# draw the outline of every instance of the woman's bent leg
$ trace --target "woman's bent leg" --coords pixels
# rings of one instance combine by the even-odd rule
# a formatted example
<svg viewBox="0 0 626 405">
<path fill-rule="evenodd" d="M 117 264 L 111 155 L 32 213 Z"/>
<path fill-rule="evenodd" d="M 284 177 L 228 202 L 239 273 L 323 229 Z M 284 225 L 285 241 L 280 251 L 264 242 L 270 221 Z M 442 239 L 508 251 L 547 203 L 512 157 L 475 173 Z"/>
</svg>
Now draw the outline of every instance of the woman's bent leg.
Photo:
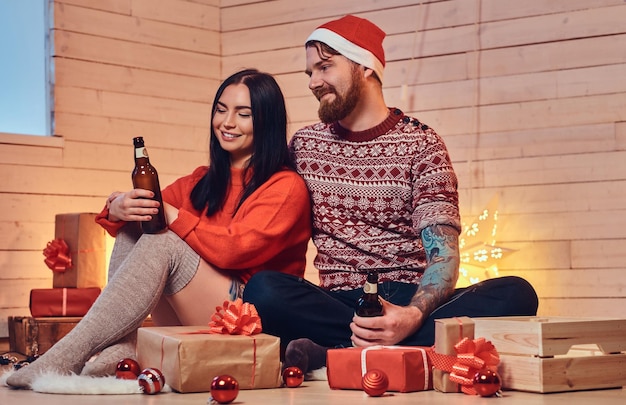
<svg viewBox="0 0 626 405">
<path fill-rule="evenodd" d="M 211 317 L 215 311 L 216 307 L 222 305 L 224 301 L 229 299 L 229 289 L 233 283 L 238 284 L 237 280 L 232 278 L 230 275 L 220 271 L 203 260 L 200 260 L 194 276 L 177 291 L 177 287 L 173 287 L 168 290 L 173 293 L 165 297 L 182 325 L 208 325 Z"/>
<path fill-rule="evenodd" d="M 88 312 L 72 331 L 34 362 L 12 374 L 6 381 L 8 385 L 15 387 L 28 388 L 36 377 L 42 372 L 79 373 L 88 359 L 94 354 L 137 329 L 150 312 L 161 295 L 171 274 L 175 273 L 184 258 L 183 254 L 187 245 L 176 234 L 169 232 L 153 235 L 143 235 L 118 269 L 115 275 Z"/>
<path fill-rule="evenodd" d="M 126 358 L 136 359 L 136 331 L 131 331 L 128 335 L 123 337 L 113 344 L 105 348 L 94 358 L 87 362 L 81 371 L 81 375 L 92 376 L 105 376 L 114 374 L 119 360 Z M 108 280 L 110 281 L 132 250 L 142 234 L 140 223 L 127 223 L 118 233 L 115 238 L 115 242 L 109 262 L 108 275 Z"/>
</svg>

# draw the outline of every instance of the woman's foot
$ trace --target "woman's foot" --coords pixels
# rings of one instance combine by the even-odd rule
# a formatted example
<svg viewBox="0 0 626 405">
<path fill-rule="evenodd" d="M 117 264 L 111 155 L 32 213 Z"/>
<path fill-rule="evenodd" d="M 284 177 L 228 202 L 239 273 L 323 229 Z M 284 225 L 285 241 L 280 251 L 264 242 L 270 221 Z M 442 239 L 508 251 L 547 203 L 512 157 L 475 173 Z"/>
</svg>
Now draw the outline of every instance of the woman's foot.
<svg viewBox="0 0 626 405">
<path fill-rule="evenodd" d="M 115 375 L 118 364 L 120 360 L 128 358 L 135 360 L 137 359 L 136 355 L 135 340 L 131 341 L 126 341 L 117 343 L 104 349 L 94 358 L 86 363 L 80 374 L 85 376 L 98 377 L 110 376 Z"/>
<path fill-rule="evenodd" d="M 30 389 L 32 384 L 36 378 L 43 374 L 51 373 L 64 375 L 77 374 L 80 372 L 85 362 L 85 358 L 80 358 L 72 349 L 66 339 L 66 342 L 58 342 L 44 354 L 31 363 L 22 367 L 14 372 L 7 378 L 6 383 L 9 387 L 24 389 Z"/>
</svg>

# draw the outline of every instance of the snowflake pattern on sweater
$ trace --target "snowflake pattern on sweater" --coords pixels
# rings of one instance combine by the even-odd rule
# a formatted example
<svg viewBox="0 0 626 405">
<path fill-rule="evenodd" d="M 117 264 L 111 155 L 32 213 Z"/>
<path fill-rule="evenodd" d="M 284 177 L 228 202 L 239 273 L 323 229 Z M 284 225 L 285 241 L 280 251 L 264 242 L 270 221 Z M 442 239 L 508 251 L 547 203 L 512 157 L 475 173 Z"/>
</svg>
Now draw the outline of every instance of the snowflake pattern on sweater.
<svg viewBox="0 0 626 405">
<path fill-rule="evenodd" d="M 426 258 L 420 236 L 421 230 L 430 225 L 445 224 L 461 229 L 458 205 L 457 180 L 445 144 L 436 132 L 416 119 L 404 115 L 399 109 L 391 108 L 388 118 L 381 124 L 369 130 L 356 133 L 347 131 L 337 123 L 331 124 L 317 123 L 301 129 L 292 138 L 290 147 L 297 170 L 307 183 L 313 204 L 313 240 L 318 251 L 314 263 L 319 272 L 321 287 L 332 290 L 345 290 L 359 288 L 364 284 L 367 269 L 378 269 L 381 281 L 393 280 L 408 283 L 418 283 L 426 267 Z"/>
</svg>

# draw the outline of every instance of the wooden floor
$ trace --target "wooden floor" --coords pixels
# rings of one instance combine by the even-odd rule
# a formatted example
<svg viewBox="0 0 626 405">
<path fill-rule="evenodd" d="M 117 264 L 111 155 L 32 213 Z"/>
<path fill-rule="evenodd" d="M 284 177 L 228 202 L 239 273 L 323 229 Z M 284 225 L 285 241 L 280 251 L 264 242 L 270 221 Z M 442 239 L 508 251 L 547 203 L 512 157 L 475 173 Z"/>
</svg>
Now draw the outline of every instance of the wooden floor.
<svg viewBox="0 0 626 405">
<path fill-rule="evenodd" d="M 305 381 L 300 387 L 256 390 L 241 390 L 233 404 L 312 405 L 356 405 L 360 404 L 403 405 L 425 404 L 434 405 L 448 405 L 453 404 L 466 405 L 498 404 L 501 400 L 503 405 L 584 405 L 591 404 L 614 405 L 626 403 L 626 388 L 544 394 L 513 391 L 504 391 L 501 398 L 491 397 L 485 398 L 457 393 L 441 393 L 434 391 L 428 391 L 408 393 L 387 393 L 382 397 L 375 398 L 367 396 L 364 392 L 355 390 L 331 390 L 326 381 Z M 38 393 L 28 390 L 16 390 L 0 385 L 0 405 L 18 404 L 23 405 L 101 405 L 115 403 L 115 405 L 194 405 L 207 404 L 210 393 L 193 393 L 183 394 L 171 392 L 154 395 L 135 394 L 125 395 L 67 395 Z M 8 347 L 6 342 L 0 341 L 0 353 L 4 353 Z M 0 367 L 0 375 L 5 372 L 8 366 Z"/>
<path fill-rule="evenodd" d="M 362 391 L 342 390 L 331 390 L 325 381 L 308 381 L 296 388 L 287 388 L 240 391 L 233 404 L 248 404 L 253 405 L 266 404 L 279 405 L 283 404 L 304 405 L 348 405 L 369 404 L 393 405 L 411 404 L 448 405 L 452 404 L 467 405 L 495 404 L 500 403 L 508 405 L 584 405 L 591 404 L 614 405 L 626 403 L 626 389 L 615 389 L 564 393 L 540 394 L 511 391 L 505 391 L 502 398 L 491 397 L 487 398 L 471 396 L 459 393 L 445 394 L 434 391 L 407 393 L 389 393 L 377 398 L 369 397 Z M 159 405 L 195 405 L 206 404 L 210 393 L 181 394 L 177 393 L 163 393 L 155 395 L 134 394 L 126 395 L 71 395 L 43 394 L 20 390 L 13 390 L 3 386 L 0 390 L 0 404 L 39 405 L 97 405 L 114 403 L 118 405 Z"/>
</svg>

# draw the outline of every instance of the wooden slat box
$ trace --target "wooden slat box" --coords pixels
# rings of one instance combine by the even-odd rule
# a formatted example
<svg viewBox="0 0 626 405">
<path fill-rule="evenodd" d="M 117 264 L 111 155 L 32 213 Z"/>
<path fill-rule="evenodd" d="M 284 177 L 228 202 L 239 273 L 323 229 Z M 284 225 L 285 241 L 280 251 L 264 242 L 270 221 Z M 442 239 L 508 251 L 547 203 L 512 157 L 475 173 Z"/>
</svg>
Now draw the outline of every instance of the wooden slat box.
<svg viewBox="0 0 626 405">
<path fill-rule="evenodd" d="M 37 354 L 41 355 L 49 349 L 58 341 L 70 332 L 78 323 L 83 318 L 79 317 L 44 317 L 8 316 L 9 342 L 9 348 L 11 352 L 16 352 L 27 356 L 31 356 Z M 153 326 L 152 318 L 148 318 L 143 322 L 142 326 Z"/>
<path fill-rule="evenodd" d="M 81 317 L 45 317 L 39 318 L 20 316 L 11 316 L 8 318 L 9 340 L 10 351 L 19 353 L 28 356 L 45 353 L 54 344 L 72 330 L 76 324 L 80 321 Z"/>
<path fill-rule="evenodd" d="M 473 318 L 475 325 L 475 336 L 485 338 L 494 344 L 500 355 L 499 373 L 502 380 L 502 388 L 507 389 L 544 393 L 621 387 L 626 385 L 626 353 L 622 353 L 626 348 L 626 319 L 567 318 L 553 317 L 500 317 L 496 318 Z M 598 350 L 581 350 L 581 345 L 596 345 Z"/>
</svg>

